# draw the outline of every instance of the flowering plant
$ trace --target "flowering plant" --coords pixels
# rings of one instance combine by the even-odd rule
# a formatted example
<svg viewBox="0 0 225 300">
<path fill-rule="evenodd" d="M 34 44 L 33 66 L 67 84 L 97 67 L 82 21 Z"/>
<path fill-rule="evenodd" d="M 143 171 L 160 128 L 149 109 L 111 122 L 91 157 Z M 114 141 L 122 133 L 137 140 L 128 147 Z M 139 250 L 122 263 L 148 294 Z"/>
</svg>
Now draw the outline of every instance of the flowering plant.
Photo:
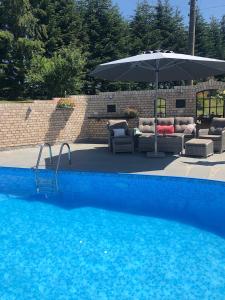
<svg viewBox="0 0 225 300">
<path fill-rule="evenodd" d="M 58 102 L 56 107 L 59 108 L 65 108 L 69 109 L 67 108 L 71 109 L 75 107 L 75 105 L 74 101 L 70 98 L 61 98 Z"/>
</svg>

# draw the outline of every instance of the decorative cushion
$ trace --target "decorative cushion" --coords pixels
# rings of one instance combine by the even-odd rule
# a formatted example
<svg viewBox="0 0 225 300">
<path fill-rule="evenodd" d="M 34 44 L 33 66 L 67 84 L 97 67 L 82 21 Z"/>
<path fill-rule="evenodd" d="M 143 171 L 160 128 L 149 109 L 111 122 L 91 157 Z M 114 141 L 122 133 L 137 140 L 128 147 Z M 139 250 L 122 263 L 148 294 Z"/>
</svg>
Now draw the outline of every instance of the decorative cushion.
<svg viewBox="0 0 225 300">
<path fill-rule="evenodd" d="M 175 117 L 175 132 L 178 133 L 184 133 L 184 132 L 186 128 L 189 124 L 195 124 L 194 122 L 194 118 L 192 117 Z"/>
<path fill-rule="evenodd" d="M 123 128 L 115 128 L 113 129 L 114 137 L 122 137 L 126 136 L 125 131 L 125 129 Z"/>
<path fill-rule="evenodd" d="M 153 133 L 155 132 L 154 119 L 155 118 L 139 118 L 139 128 L 140 132 L 145 133 Z"/>
<path fill-rule="evenodd" d="M 223 130 L 225 130 L 225 118 L 218 118 L 214 117 L 211 124 L 209 131 L 209 134 L 212 135 L 221 135 Z"/>
<path fill-rule="evenodd" d="M 218 128 L 211 126 L 209 130 L 209 134 L 212 135 L 221 135 L 223 130 L 225 129 L 221 127 L 216 127 Z"/>
<path fill-rule="evenodd" d="M 172 125 L 157 125 L 157 133 L 162 134 L 173 134 L 174 132 L 174 126 Z"/>
<path fill-rule="evenodd" d="M 120 128 L 124 128 L 126 136 L 128 133 L 128 124 L 126 120 L 109 120 L 107 125 L 108 129 L 110 132 L 110 136 L 114 136 L 114 132 L 113 129 Z"/>
<path fill-rule="evenodd" d="M 184 134 L 192 134 L 194 131 L 196 127 L 196 124 L 190 124 L 186 125 L 186 128 L 184 130 Z"/>
</svg>

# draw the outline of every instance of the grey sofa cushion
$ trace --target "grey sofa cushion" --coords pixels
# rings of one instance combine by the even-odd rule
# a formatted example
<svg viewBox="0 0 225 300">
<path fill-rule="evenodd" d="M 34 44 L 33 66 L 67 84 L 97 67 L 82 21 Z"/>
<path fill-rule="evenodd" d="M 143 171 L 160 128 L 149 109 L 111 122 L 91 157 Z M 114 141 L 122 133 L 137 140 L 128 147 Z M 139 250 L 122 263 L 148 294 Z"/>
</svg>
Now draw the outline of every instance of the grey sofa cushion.
<svg viewBox="0 0 225 300">
<path fill-rule="evenodd" d="M 155 118 L 139 118 L 139 130 L 143 133 L 153 133 L 155 132 L 154 119 Z"/>
<path fill-rule="evenodd" d="M 157 121 L 158 126 L 159 125 L 163 125 L 167 126 L 170 125 L 174 125 L 174 118 L 172 117 L 170 118 L 158 118 Z"/>
<path fill-rule="evenodd" d="M 223 130 L 225 130 L 225 118 L 213 118 L 209 131 L 209 135 L 221 135 Z"/>
<path fill-rule="evenodd" d="M 139 139 L 146 138 L 150 138 L 148 137 L 154 136 L 154 133 L 142 133 L 140 137 L 139 135 Z"/>
<path fill-rule="evenodd" d="M 187 126 L 188 125 L 190 124 L 194 124 L 194 118 L 192 117 L 175 117 L 175 132 L 179 133 L 183 133 Z"/>
<path fill-rule="evenodd" d="M 221 139 L 221 135 L 217 135 L 213 134 L 215 135 L 202 135 L 198 137 L 201 139 L 210 139 L 214 141 L 220 141 Z"/>
</svg>

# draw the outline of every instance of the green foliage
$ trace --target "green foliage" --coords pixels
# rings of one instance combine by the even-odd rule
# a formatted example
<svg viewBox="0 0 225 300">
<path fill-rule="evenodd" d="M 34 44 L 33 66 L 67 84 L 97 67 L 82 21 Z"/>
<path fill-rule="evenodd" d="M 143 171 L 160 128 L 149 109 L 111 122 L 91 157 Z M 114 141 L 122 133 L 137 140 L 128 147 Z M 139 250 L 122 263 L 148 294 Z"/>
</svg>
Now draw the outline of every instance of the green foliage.
<svg viewBox="0 0 225 300">
<path fill-rule="evenodd" d="M 67 90 L 67 94 L 86 93 L 96 93 L 100 91 L 109 91 L 152 88 L 154 84 L 110 82 L 89 78 L 89 72 L 99 64 L 142 52 L 147 50 L 166 49 L 182 53 L 187 53 L 187 45 L 188 31 L 179 12 L 171 6 L 169 0 L 159 0 L 154 7 L 146 0 L 138 1 L 135 13 L 127 20 L 123 18 L 117 6 L 113 5 L 112 0 L 0 0 L 0 98 L 13 99 L 26 97 L 39 98 L 62 97 Z M 220 20 L 213 18 L 207 23 L 198 11 L 196 30 L 196 55 L 215 57 L 221 59 L 225 59 L 225 16 Z M 173 83 L 165 83 L 162 87 L 171 87 Z M 224 77 L 219 77 L 222 81 Z"/>
<path fill-rule="evenodd" d="M 147 50 L 154 49 L 155 49 L 155 45 L 154 45 L 156 41 L 155 37 L 154 28 L 155 23 L 154 12 L 153 8 L 149 5 L 147 0 L 138 3 L 134 16 L 130 23 L 130 27 L 131 43 L 131 54 L 135 55 L 136 54 Z"/>
<path fill-rule="evenodd" d="M 207 23 L 199 12 L 198 10 L 196 20 L 196 38 L 195 51 L 196 55 L 203 56 L 207 56 L 209 46 L 210 42 L 209 37 L 209 24 Z"/>
<path fill-rule="evenodd" d="M 181 53 L 185 53 L 187 48 L 187 32 L 184 26 L 182 18 L 179 11 L 175 10 L 170 6 L 169 1 L 158 1 L 155 7 L 150 6 L 147 0 L 145 0 L 138 3 L 133 19 L 130 23 L 131 41 L 132 41 L 131 48 L 131 54 L 134 55 L 142 52 L 148 50 L 153 50 L 157 49 L 170 50 L 175 51 Z M 152 84 L 140 83 L 138 84 L 133 84 L 132 87 L 134 89 L 150 89 L 154 87 Z M 172 83 L 166 83 L 162 86 L 165 87 L 173 85 Z"/>
<path fill-rule="evenodd" d="M 79 3 L 79 7 L 82 13 L 83 20 L 86 22 L 84 28 L 87 38 L 87 56 L 86 75 L 85 93 L 96 93 L 98 90 L 105 91 L 119 85 L 118 83 L 110 83 L 103 81 L 93 79 L 88 76 L 89 72 L 97 65 L 104 62 L 121 58 L 128 54 L 128 27 L 126 21 L 124 21 L 118 9 L 118 7 L 113 5 L 111 0 L 81 0 Z"/>
<path fill-rule="evenodd" d="M 156 6 L 155 11 L 156 9 L 154 21 L 155 44 L 156 48 L 161 49 L 167 49 L 178 52 L 184 52 L 187 47 L 186 40 L 187 34 L 184 27 L 183 20 L 178 10 L 174 11 L 170 4 L 168 0 L 163 1 L 159 0 Z"/>
<path fill-rule="evenodd" d="M 225 49 L 223 48 L 222 37 L 220 26 L 220 24 L 217 20 L 216 18 L 211 18 L 211 20 L 209 26 L 209 39 L 208 56 L 211 57 L 220 59 L 221 58 L 225 55 L 224 54 Z"/>
<path fill-rule="evenodd" d="M 48 58 L 41 56 L 37 56 L 33 57 L 30 70 L 28 72 L 26 78 L 26 83 L 27 91 L 28 95 L 32 95 L 33 98 L 37 97 L 42 98 L 46 97 L 49 98 L 60 96 L 61 97 L 65 95 L 65 91 L 68 94 L 76 94 L 80 92 L 82 88 L 83 69 L 85 62 L 79 50 L 77 49 L 73 49 L 71 45 L 71 47 L 62 49 L 58 52 L 56 52 L 52 58 Z"/>
</svg>

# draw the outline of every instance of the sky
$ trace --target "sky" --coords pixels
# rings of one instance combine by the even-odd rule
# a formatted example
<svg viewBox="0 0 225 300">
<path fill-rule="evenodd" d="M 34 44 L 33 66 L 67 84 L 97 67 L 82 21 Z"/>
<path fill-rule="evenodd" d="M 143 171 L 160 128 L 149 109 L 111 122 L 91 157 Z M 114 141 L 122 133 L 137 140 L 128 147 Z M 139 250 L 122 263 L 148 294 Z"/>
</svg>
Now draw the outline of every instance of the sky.
<svg viewBox="0 0 225 300">
<path fill-rule="evenodd" d="M 214 16 L 220 19 L 222 15 L 225 15 L 225 0 L 197 0 L 198 7 L 199 7 L 202 14 L 206 20 L 209 20 L 211 16 Z M 126 18 L 128 18 L 133 15 L 138 0 L 113 0 L 113 2 L 119 6 L 122 13 Z M 170 0 L 171 5 L 174 7 L 178 7 L 184 17 L 185 24 L 189 22 L 188 21 L 189 5 L 188 4 L 189 0 Z M 158 1 L 156 0 L 149 0 L 148 2 L 153 5 Z"/>
</svg>

